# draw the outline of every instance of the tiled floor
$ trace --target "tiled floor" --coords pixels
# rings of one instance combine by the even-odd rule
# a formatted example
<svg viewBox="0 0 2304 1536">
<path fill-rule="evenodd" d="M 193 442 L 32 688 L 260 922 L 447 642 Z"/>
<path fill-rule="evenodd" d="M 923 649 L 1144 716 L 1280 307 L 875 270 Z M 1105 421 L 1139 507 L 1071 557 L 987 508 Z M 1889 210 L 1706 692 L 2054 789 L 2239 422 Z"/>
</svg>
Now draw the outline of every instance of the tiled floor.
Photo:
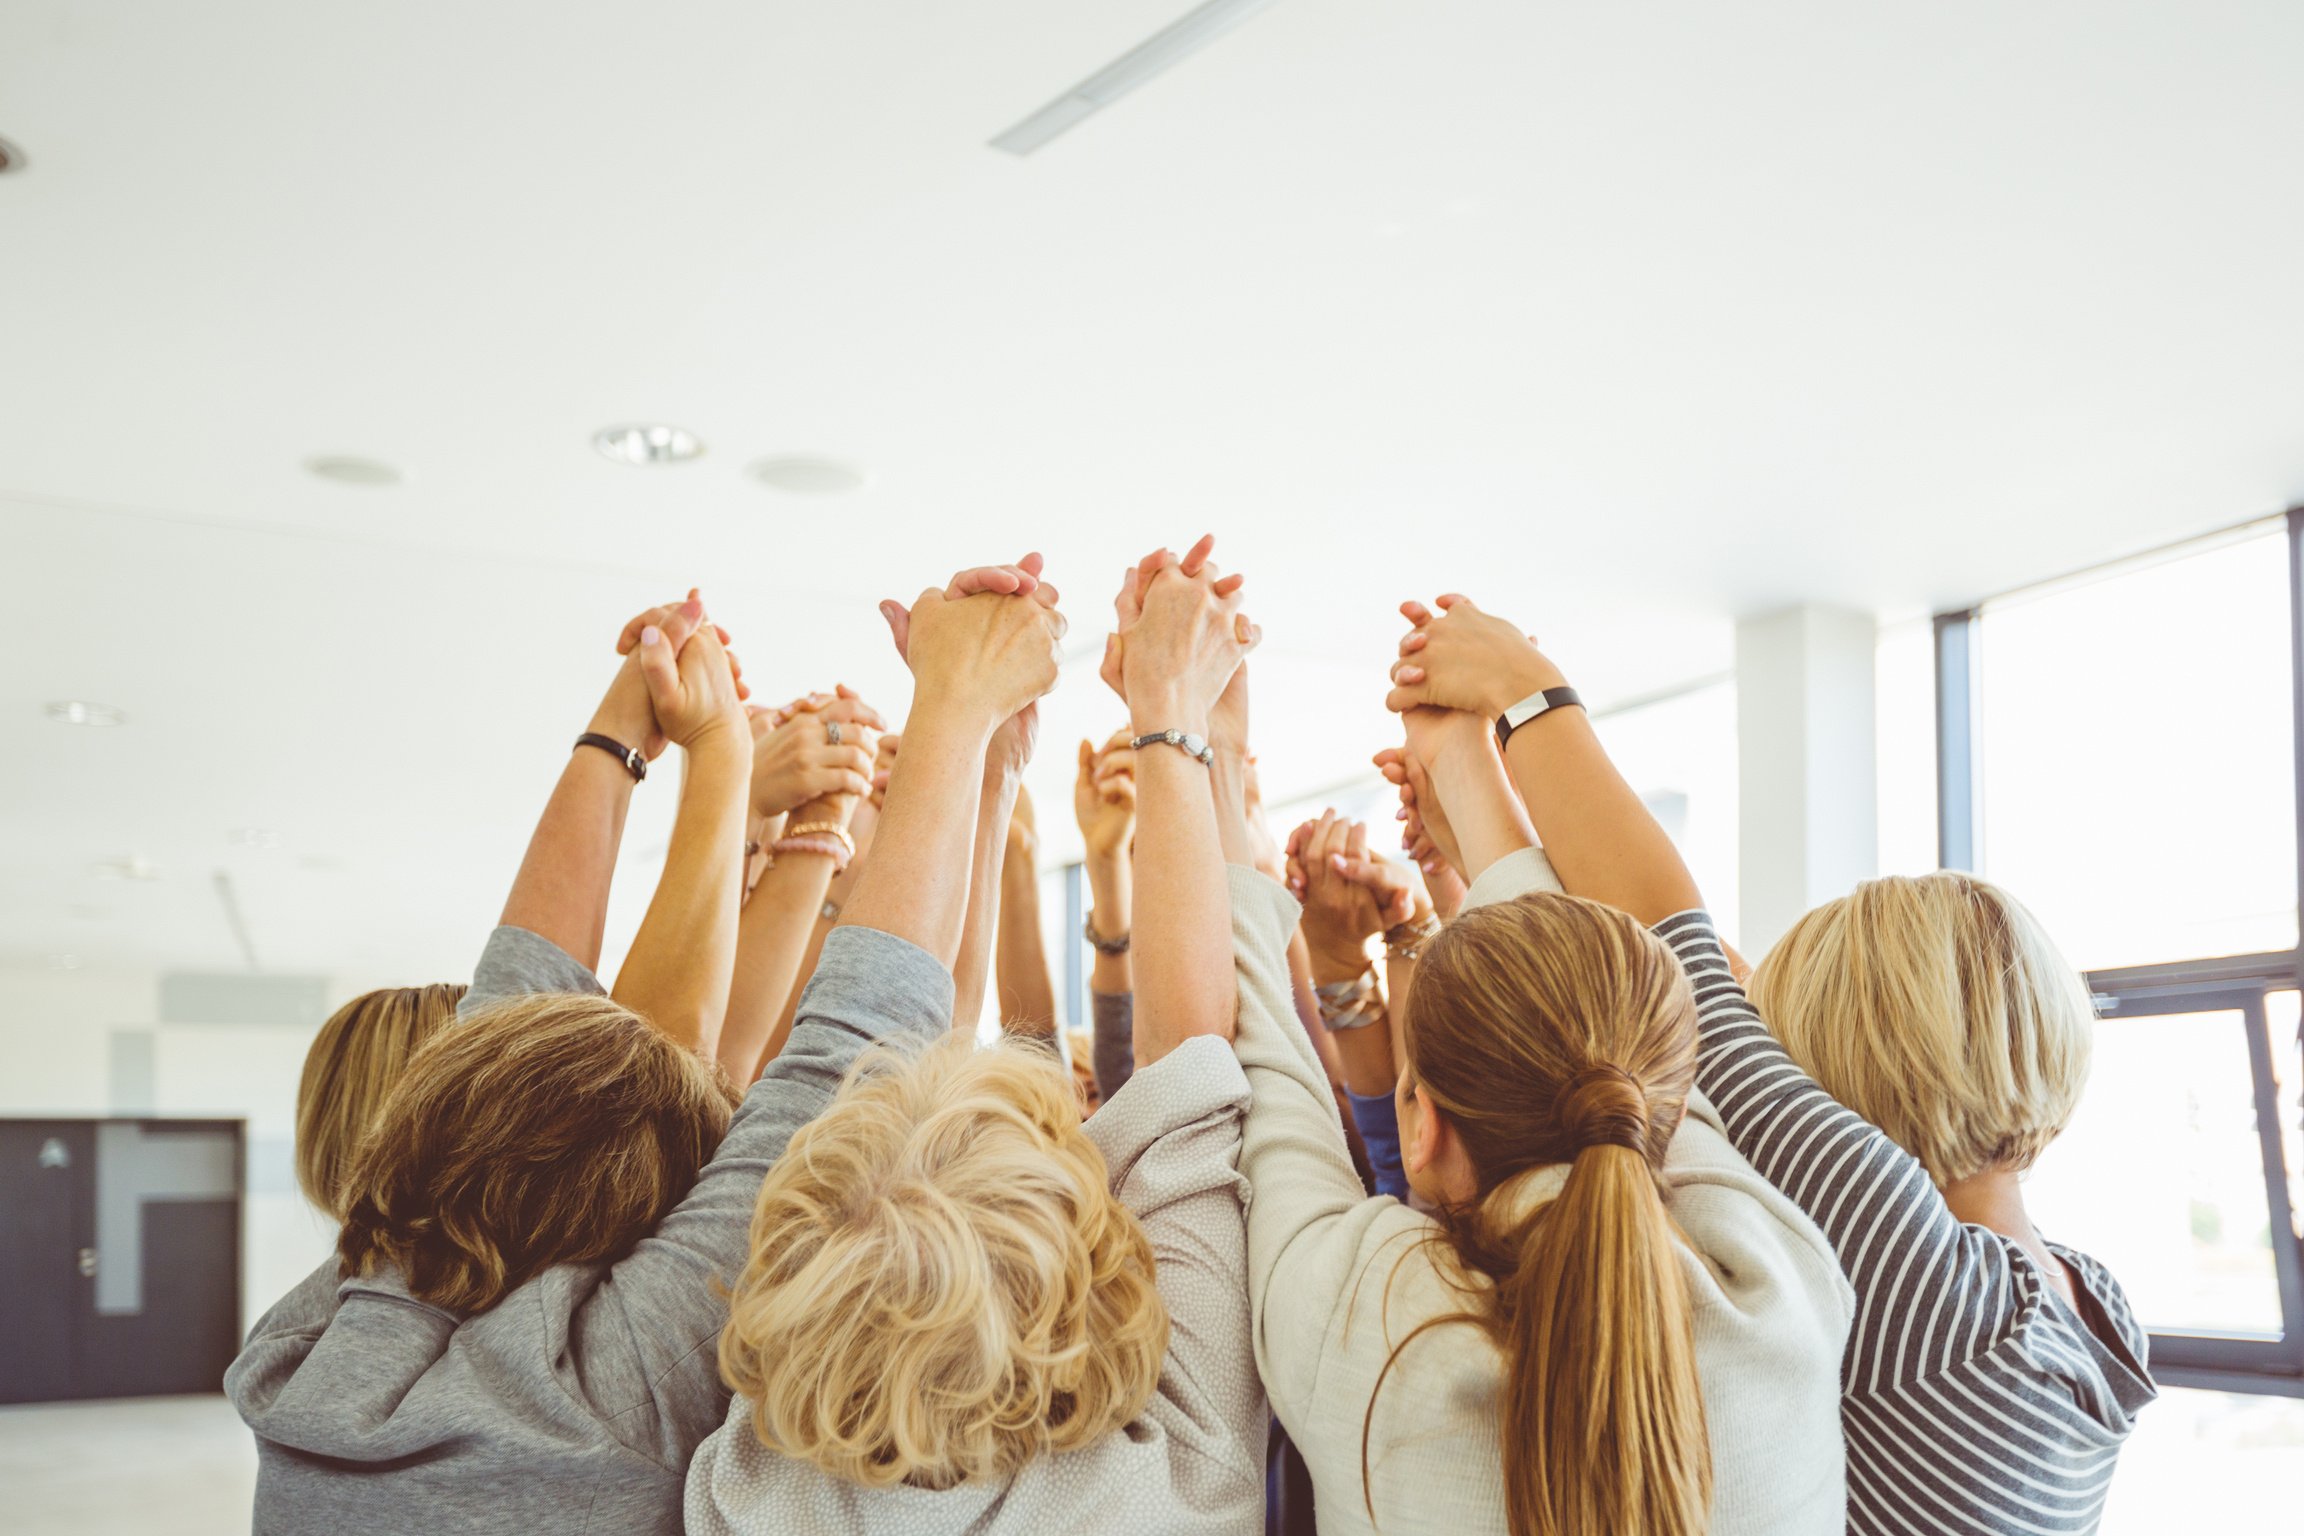
<svg viewBox="0 0 2304 1536">
<path fill-rule="evenodd" d="M 0 1529 L 21 1536 L 218 1536 L 247 1531 L 256 1460 L 246 1432 L 220 1396 L 0 1409 Z M 2304 1516 L 2304 1401 L 2171 1391 L 2145 1415 L 2121 1462 L 2102 1536 L 2160 1536 L 2187 1530 L 2296 1530 Z"/>
<path fill-rule="evenodd" d="M 215 1536 L 248 1532 L 257 1461 L 249 1434 L 221 1395 L 0 1408 L 0 1527 L 16 1536 Z"/>
</svg>

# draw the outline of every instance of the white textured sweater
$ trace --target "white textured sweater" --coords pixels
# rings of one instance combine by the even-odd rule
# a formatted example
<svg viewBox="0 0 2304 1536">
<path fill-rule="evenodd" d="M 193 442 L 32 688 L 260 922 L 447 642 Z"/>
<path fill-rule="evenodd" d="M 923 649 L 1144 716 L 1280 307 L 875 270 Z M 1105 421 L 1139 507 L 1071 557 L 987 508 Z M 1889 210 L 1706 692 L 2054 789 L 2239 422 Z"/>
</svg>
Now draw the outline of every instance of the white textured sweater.
<svg viewBox="0 0 2304 1536">
<path fill-rule="evenodd" d="M 1464 1310 L 1466 1299 L 1425 1240 L 1437 1223 L 1392 1198 L 1365 1196 L 1348 1157 L 1323 1071 L 1292 1015 L 1263 1001 L 1275 994 L 1262 978 L 1287 975 L 1283 941 L 1261 954 L 1242 953 L 1237 1053 L 1255 1096 L 1244 1133 L 1241 1170 L 1249 1180 L 1248 1254 L 1257 1359 L 1273 1408 L 1311 1469 L 1321 1532 L 1487 1532 L 1506 1528 L 1495 1406 L 1503 1359 L 1483 1332 L 1468 1323 L 1432 1328 L 1408 1345 L 1376 1394 L 1376 1381 L 1399 1341 L 1424 1320 Z M 1687 1242 L 1679 1255 L 1694 1301 L 1694 1335 L 1716 1479 L 1712 1536 L 1841 1536 L 1846 1489 L 1837 1375 L 1852 1312 L 1852 1294 L 1823 1235 L 1729 1146 L 1710 1106 L 1694 1096 L 1665 1163 L 1671 1213 Z M 1558 886 L 1533 849 L 1491 868 L 1474 887 L 1474 903 Z M 1233 907 L 1290 899 L 1269 879 L 1233 870 Z M 1372 1400 L 1365 1488 L 1361 1471 L 1363 1424 Z"/>
</svg>

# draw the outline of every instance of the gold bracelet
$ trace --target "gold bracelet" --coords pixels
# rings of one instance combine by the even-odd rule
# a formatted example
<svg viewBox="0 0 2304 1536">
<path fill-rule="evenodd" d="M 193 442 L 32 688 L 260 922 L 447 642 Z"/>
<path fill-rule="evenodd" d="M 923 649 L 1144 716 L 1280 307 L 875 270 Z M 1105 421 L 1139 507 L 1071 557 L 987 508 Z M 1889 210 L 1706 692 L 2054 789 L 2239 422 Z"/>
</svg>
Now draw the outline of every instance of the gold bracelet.
<svg viewBox="0 0 2304 1536">
<path fill-rule="evenodd" d="M 849 832 L 838 824 L 826 821 L 803 823 L 788 827 L 782 836 L 789 838 L 818 836 L 836 839 L 845 849 L 849 857 L 854 858 L 855 844 Z"/>
</svg>

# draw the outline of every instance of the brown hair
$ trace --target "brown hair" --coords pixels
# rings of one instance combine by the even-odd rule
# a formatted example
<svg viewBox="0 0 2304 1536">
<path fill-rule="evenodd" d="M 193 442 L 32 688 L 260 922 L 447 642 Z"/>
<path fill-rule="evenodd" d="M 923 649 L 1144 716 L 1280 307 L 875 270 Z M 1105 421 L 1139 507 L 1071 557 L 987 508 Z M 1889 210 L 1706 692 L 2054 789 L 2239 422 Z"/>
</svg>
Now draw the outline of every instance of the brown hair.
<svg viewBox="0 0 2304 1536">
<path fill-rule="evenodd" d="M 763 1184 L 750 1233 L 750 1258 L 734 1291 L 719 1347 L 723 1379 L 751 1403 L 751 1423 L 762 1444 L 853 1484 L 939 1487 L 1004 1478 L 1038 1457 L 1092 1444 L 1134 1420 L 1156 1390 L 1170 1327 L 1147 1234 L 1110 1190 L 1108 1170 L 1052 1051 L 1016 1037 L 980 1050 L 964 1035 L 950 1035 L 912 1060 L 878 1051 L 855 1067 L 829 1109 L 797 1133 Z"/>
<path fill-rule="evenodd" d="M 553 993 L 519 997 L 477 1011 L 421 1048 L 386 1101 L 376 1125 L 354 1158 L 344 1189 L 346 1213 L 338 1244 L 343 1274 L 365 1274 L 381 1263 L 397 1264 L 412 1295 L 440 1306 L 480 1312 L 553 1264 L 612 1260 L 624 1254 L 686 1194 L 726 1131 L 738 1094 L 719 1067 L 670 1040 L 637 1014 L 601 996 Z"/>
<path fill-rule="evenodd" d="M 1470 1319 L 1488 1330 L 1505 1358 L 1499 1429 L 1508 1526 L 1518 1536 L 1695 1536 L 1706 1528 L 1713 1478 L 1694 1353 L 1692 1304 L 1657 1179 L 1695 1075 L 1696 1016 L 1690 985 L 1668 947 L 1624 913 L 1584 899 L 1540 893 L 1465 912 L 1427 949 L 1408 999 L 1404 1027 L 1407 1075 L 1460 1136 L 1480 1182 L 1478 1203 L 1442 1217 L 1451 1247 L 1466 1269 L 1494 1283 L 1489 1305 L 1421 1326 Z M 1529 1210 L 1521 1174 L 1566 1164 L 1565 1181 L 1554 1198 Z"/>
<path fill-rule="evenodd" d="M 294 1168 L 305 1197 L 341 1222 L 344 1216 L 342 1186 L 358 1144 L 375 1121 L 384 1100 L 417 1049 L 451 1018 L 467 988 L 460 984 L 433 984 L 424 986 L 373 990 L 345 1003 L 321 1027 L 307 1053 L 297 1093 Z"/>
<path fill-rule="evenodd" d="M 2095 1016 L 2088 989 L 2033 916 L 2007 892 L 1968 873 L 1941 871 L 1922 876 L 1874 879 L 1804 915 L 1772 948 L 1750 980 L 1751 1001 L 1791 1056 L 1827 1090 L 1918 1159 L 1939 1187 L 1990 1169 L 2026 1170 L 2070 1121 L 2090 1070 Z"/>
</svg>

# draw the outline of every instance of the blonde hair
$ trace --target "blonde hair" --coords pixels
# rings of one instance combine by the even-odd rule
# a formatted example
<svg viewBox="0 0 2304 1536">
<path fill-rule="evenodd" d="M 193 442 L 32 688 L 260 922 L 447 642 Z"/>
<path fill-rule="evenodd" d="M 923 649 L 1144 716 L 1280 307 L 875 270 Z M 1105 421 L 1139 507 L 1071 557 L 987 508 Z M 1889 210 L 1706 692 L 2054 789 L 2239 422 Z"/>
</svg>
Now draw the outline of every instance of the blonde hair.
<svg viewBox="0 0 2304 1536">
<path fill-rule="evenodd" d="M 1498 1426 L 1508 1530 L 1519 1536 L 1696 1536 L 1707 1527 L 1712 1488 L 1710 1448 L 1695 1359 L 1693 1306 L 1658 1177 L 1695 1076 L 1696 1016 L 1690 985 L 1669 948 L 1627 915 L 1588 900 L 1546 893 L 1466 911 L 1425 951 L 1404 1018 L 1405 1073 L 1460 1136 L 1480 1183 L 1477 1203 L 1442 1215 L 1449 1245 L 1466 1269 L 1491 1281 L 1481 1305 L 1420 1324 L 1399 1347 L 1430 1327 L 1466 1320 L 1485 1328 L 1505 1357 Z M 1568 1173 L 1556 1197 L 1529 1210 L 1520 1176 L 1565 1163 Z M 1372 1400 L 1362 1433 L 1364 1486 Z"/>
<path fill-rule="evenodd" d="M 602 996 L 551 993 L 522 996 L 479 1010 L 417 1051 L 356 1154 L 344 1187 L 345 1216 L 338 1243 L 343 1274 L 366 1274 L 387 1261 L 398 1266 L 412 1295 L 464 1312 L 484 1310 L 539 1273 L 560 1263 L 612 1261 L 627 1252 L 685 1196 L 725 1133 L 738 1095 L 720 1067 L 669 1039 L 634 1012 Z"/>
<path fill-rule="evenodd" d="M 750 1234 L 750 1259 L 732 1295 L 719 1353 L 725 1382 L 753 1402 L 752 1425 L 763 1444 L 854 1484 L 942 1487 L 1003 1477 L 1041 1455 L 1087 1446 L 1131 1421 L 1152 1396 L 1165 1351 L 1170 1321 L 1155 1286 L 1153 1250 L 1133 1215 L 1111 1195 L 1104 1158 L 1082 1129 L 1079 1105 L 1056 1060 L 1041 1044 L 1010 1039 L 983 1049 L 954 1036 L 909 1061 L 881 1051 L 859 1062 L 825 1113 L 797 1133 L 762 1187 Z"/>
<path fill-rule="evenodd" d="M 1793 1058 L 1828 1091 L 1918 1159 L 1939 1186 L 1991 1169 L 2026 1170 L 2068 1123 L 2088 1076 L 2095 1018 L 2089 992 L 2035 918 L 2007 892 L 1970 874 L 1943 870 L 1926 876 L 1874 879 L 1804 915 L 1761 961 L 1749 984 L 1753 1004 Z"/>
<path fill-rule="evenodd" d="M 418 1048 L 453 1015 L 467 988 L 459 983 L 373 990 L 344 1004 L 323 1024 L 308 1051 L 298 1088 L 295 1127 L 295 1173 L 308 1200 L 341 1222 L 344 1212 L 342 1185 L 359 1142 L 373 1124 L 382 1103 Z"/>
</svg>

